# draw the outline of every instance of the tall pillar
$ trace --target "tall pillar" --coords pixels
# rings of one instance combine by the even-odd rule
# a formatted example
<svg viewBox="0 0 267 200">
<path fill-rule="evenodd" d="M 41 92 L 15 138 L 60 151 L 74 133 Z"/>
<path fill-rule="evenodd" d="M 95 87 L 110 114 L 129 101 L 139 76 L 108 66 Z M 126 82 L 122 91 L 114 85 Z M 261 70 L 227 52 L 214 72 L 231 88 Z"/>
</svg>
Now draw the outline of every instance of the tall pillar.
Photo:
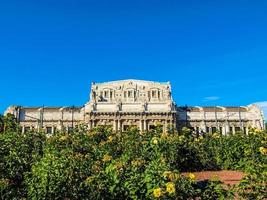
<svg viewBox="0 0 267 200">
<path fill-rule="evenodd" d="M 118 131 L 121 131 L 121 120 L 118 120 Z"/>
<path fill-rule="evenodd" d="M 249 128 L 247 126 L 246 129 L 245 134 L 248 135 L 249 133 Z"/>
<path fill-rule="evenodd" d="M 143 133 L 143 120 L 141 118 L 140 123 L 139 129 L 141 133 L 142 131 Z"/>
<path fill-rule="evenodd" d="M 235 134 L 235 126 L 232 126 L 233 134 Z"/>
<path fill-rule="evenodd" d="M 92 120 L 89 120 L 88 127 L 89 130 L 92 130 Z"/>
<path fill-rule="evenodd" d="M 164 120 L 163 128 L 163 132 L 166 133 L 167 133 L 167 120 Z"/>
<path fill-rule="evenodd" d="M 222 133 L 220 134 L 225 135 L 226 135 L 226 127 L 224 125 L 222 128 Z"/>
<path fill-rule="evenodd" d="M 229 134 L 230 133 L 230 129 L 229 122 L 228 121 L 224 122 L 226 123 L 225 126 L 225 134 Z"/>
<path fill-rule="evenodd" d="M 117 121 L 118 120 L 114 119 L 113 124 L 113 131 L 115 131 L 116 133 L 117 129 Z"/>
<path fill-rule="evenodd" d="M 22 126 L 22 133 L 25 133 L 25 126 Z"/>
</svg>

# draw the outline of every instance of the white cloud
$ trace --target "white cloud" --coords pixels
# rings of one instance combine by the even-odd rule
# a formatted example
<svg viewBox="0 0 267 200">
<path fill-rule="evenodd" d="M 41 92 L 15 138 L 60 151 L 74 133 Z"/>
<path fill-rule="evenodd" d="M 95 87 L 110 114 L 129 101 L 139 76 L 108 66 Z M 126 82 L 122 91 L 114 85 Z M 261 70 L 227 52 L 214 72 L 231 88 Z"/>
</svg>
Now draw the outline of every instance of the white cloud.
<svg viewBox="0 0 267 200">
<path fill-rule="evenodd" d="M 261 101 L 263 102 L 258 102 L 254 103 L 256 104 L 263 110 L 266 120 L 267 118 L 267 101 Z"/>
<path fill-rule="evenodd" d="M 215 101 L 220 99 L 220 97 L 216 96 L 211 96 L 203 98 L 203 101 Z"/>
</svg>

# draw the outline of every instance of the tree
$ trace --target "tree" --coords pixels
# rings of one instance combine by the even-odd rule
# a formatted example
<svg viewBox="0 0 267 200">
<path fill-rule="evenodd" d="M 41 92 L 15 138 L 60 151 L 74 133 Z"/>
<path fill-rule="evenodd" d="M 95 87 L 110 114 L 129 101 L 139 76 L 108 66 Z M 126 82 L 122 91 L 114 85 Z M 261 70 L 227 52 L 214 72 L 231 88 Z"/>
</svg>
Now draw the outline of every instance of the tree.
<svg viewBox="0 0 267 200">
<path fill-rule="evenodd" d="M 17 131 L 19 128 L 19 124 L 16 123 L 16 120 L 13 114 L 8 113 L 7 115 L 3 116 L 1 116 L 0 123 L 0 127 L 2 127 L 2 132 L 9 131 Z"/>
<path fill-rule="evenodd" d="M 1 134 L 4 130 L 4 116 L 2 115 L 0 115 L 0 132 Z"/>
</svg>

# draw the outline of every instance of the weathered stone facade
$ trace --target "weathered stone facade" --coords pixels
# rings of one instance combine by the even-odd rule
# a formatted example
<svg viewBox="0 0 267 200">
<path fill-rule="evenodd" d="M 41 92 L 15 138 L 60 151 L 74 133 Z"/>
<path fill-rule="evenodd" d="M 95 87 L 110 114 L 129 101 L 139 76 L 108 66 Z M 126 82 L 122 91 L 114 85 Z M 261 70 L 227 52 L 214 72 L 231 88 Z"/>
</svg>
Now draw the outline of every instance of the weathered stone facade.
<svg viewBox="0 0 267 200">
<path fill-rule="evenodd" d="M 83 107 L 32 107 L 10 106 L 5 113 L 13 113 L 25 132 L 29 129 L 35 129 L 39 130 L 43 128 L 49 133 L 54 133 L 56 129 L 60 130 L 65 129 L 69 130 L 79 124 L 85 124 L 90 129 L 100 125 L 112 127 L 114 131 L 123 131 L 132 126 L 136 126 L 141 131 L 145 131 L 154 128 L 156 124 L 161 124 L 164 131 L 170 126 L 178 129 L 185 126 L 190 127 L 199 132 L 212 132 L 219 131 L 223 134 L 239 131 L 243 131 L 247 133 L 249 127 L 254 127 L 260 129 L 264 129 L 264 119 L 262 111 L 255 105 L 251 105 L 243 107 L 182 107 L 176 106 L 172 98 L 171 91 L 171 86 L 169 82 L 162 83 L 149 81 L 133 80 L 124 80 L 101 83 L 92 83 L 90 95 L 90 100 Z"/>
</svg>

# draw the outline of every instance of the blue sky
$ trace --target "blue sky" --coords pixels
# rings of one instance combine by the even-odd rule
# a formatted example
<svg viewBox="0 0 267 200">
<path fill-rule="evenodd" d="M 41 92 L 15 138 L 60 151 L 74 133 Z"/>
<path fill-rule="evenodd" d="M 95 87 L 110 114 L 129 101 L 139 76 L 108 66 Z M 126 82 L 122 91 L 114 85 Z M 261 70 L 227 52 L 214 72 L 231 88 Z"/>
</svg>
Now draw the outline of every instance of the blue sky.
<svg viewBox="0 0 267 200">
<path fill-rule="evenodd" d="M 174 99 L 178 105 L 245 105 L 256 102 L 266 102 L 260 104 L 266 107 L 267 95 L 267 0 L 255 1 L 238 0 L 212 1 L 130 0 L 72 0 L 4 1 L 0 0 L 0 82 L 1 86 L 0 99 L 0 113 L 4 111 L 10 104 L 33 106 L 45 105 L 49 106 L 64 105 L 82 105 L 89 99 L 90 81 L 98 82 L 121 79 L 140 79 L 160 81 L 171 81 Z"/>
</svg>

